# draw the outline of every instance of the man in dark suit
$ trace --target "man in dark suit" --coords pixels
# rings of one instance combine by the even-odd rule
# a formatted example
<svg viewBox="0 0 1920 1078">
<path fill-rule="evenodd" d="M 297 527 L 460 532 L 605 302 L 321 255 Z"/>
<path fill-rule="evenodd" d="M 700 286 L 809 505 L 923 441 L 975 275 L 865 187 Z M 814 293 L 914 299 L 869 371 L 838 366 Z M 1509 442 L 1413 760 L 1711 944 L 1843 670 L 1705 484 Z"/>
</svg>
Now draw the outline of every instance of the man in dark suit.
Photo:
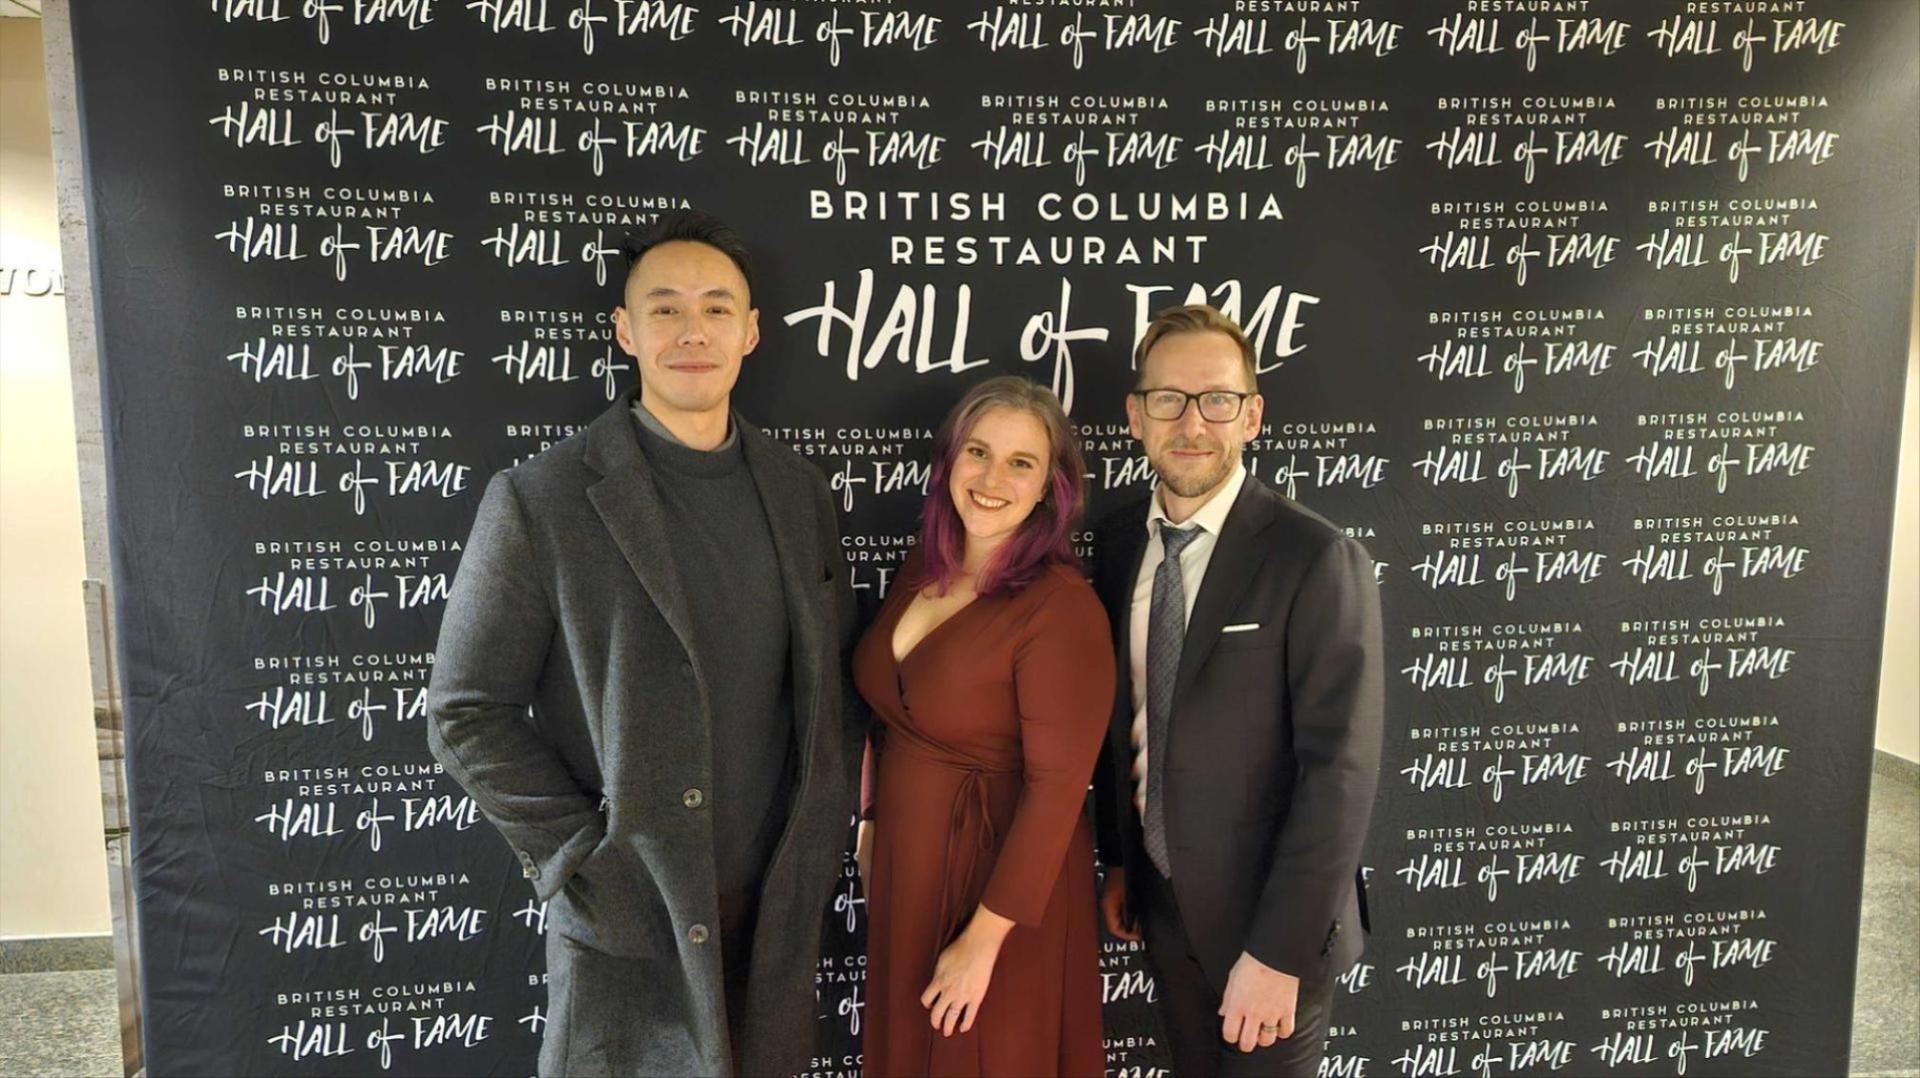
<svg viewBox="0 0 1920 1078">
<path fill-rule="evenodd" d="M 845 660 L 856 625 L 830 496 L 822 474 L 730 409 L 731 388 L 759 337 L 746 250 L 732 230 L 704 214 L 677 214 L 626 243 L 630 270 L 615 318 L 617 342 L 636 361 L 640 384 L 580 432 L 490 481 L 445 610 L 428 696 L 428 746 L 509 843 L 547 911 L 548 1006 L 540 1074 L 788 1074 L 804 1068 L 814 1043 L 814 981 L 823 908 L 841 869 L 864 732 Z"/>
<path fill-rule="evenodd" d="M 1131 429 L 1159 475 L 1155 493 L 1108 516 L 1096 528 L 1095 582 L 1110 615 L 1122 681 L 1105 757 L 1095 776 L 1101 859 L 1109 867 L 1101 905 L 1110 932 L 1145 941 L 1177 1074 L 1314 1075 L 1324 1052 L 1334 980 L 1359 957 L 1366 914 L 1358 864 L 1376 787 L 1382 723 L 1383 673 L 1378 589 L 1370 556 L 1336 526 L 1269 488 L 1242 465 L 1242 446 L 1259 433 L 1263 413 L 1252 349 L 1237 326 L 1214 308 L 1198 305 L 1164 310 L 1148 328 L 1136 350 L 1137 383 L 1126 404 Z"/>
</svg>

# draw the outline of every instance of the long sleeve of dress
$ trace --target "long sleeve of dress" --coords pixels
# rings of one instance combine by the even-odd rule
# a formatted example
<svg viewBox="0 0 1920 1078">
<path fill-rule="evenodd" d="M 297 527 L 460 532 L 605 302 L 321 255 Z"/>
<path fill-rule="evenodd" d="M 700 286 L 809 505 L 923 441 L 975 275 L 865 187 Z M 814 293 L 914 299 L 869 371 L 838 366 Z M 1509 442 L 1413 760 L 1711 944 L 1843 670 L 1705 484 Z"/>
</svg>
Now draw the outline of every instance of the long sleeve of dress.
<svg viewBox="0 0 1920 1078">
<path fill-rule="evenodd" d="M 1091 587 L 1076 574 L 1060 581 L 1038 606 L 1014 657 L 1014 684 L 1020 720 L 1023 784 L 1015 814 L 984 893 L 982 902 L 991 910 L 1026 926 L 1041 923 L 1075 828 L 1082 819 L 1091 772 L 1107 730 L 1116 685 L 1114 661 L 1106 617 Z"/>
</svg>

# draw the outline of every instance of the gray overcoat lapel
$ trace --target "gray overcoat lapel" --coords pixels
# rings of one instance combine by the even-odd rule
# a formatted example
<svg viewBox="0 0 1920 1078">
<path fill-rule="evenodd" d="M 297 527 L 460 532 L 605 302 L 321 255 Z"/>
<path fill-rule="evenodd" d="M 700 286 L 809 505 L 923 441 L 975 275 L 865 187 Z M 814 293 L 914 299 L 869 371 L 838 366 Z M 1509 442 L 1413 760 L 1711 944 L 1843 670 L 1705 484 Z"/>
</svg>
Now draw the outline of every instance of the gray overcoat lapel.
<svg viewBox="0 0 1920 1078">
<path fill-rule="evenodd" d="M 779 455 L 781 451 L 763 432 L 735 412 L 733 420 L 740 437 L 748 468 L 754 479 L 775 547 L 793 638 L 791 648 L 797 745 L 803 746 L 817 717 L 817 699 L 821 670 L 834 668 L 826 659 L 821 620 L 825 562 L 815 540 L 818 528 L 813 518 L 811 489 L 791 472 L 791 465 Z"/>
<path fill-rule="evenodd" d="M 694 663 L 696 672 L 703 675 L 694 642 L 687 597 L 671 556 L 663 509 L 649 466 L 640 448 L 629 407 L 637 390 L 630 390 L 615 407 L 610 408 L 589 425 L 584 462 L 603 477 L 588 487 L 587 495 L 637 578 Z"/>
<path fill-rule="evenodd" d="M 703 684 L 709 674 L 694 643 L 687 595 L 671 555 L 662 506 L 649 464 L 641 450 L 630 409 L 636 391 L 631 391 L 590 425 L 585 462 L 603 477 L 588 488 L 588 496 L 636 577 L 688 653 Z M 813 720 L 821 627 L 816 593 L 821 586 L 822 560 L 815 543 L 808 488 L 790 475 L 767 436 L 736 412 L 731 417 L 764 509 L 780 569 L 794 643 L 792 650 L 796 708 L 802 739 Z"/>
</svg>

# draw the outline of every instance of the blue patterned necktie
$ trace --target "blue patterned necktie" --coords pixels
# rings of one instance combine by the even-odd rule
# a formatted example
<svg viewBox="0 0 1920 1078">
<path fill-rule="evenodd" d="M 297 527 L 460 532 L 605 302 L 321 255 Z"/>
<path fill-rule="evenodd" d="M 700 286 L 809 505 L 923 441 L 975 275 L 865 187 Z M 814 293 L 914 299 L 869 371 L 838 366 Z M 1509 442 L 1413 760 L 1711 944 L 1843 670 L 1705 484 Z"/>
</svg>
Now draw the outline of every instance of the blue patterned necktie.
<svg viewBox="0 0 1920 1078">
<path fill-rule="evenodd" d="M 1164 557 L 1154 574 L 1145 655 L 1147 690 L 1146 728 L 1147 770 L 1143 825 L 1145 846 L 1151 860 L 1163 877 L 1171 878 L 1163 805 L 1169 726 L 1175 683 L 1178 675 L 1187 622 L 1185 588 L 1179 558 L 1185 547 L 1203 533 L 1199 527 L 1175 528 L 1163 522 L 1159 530 L 1164 546 Z"/>
</svg>

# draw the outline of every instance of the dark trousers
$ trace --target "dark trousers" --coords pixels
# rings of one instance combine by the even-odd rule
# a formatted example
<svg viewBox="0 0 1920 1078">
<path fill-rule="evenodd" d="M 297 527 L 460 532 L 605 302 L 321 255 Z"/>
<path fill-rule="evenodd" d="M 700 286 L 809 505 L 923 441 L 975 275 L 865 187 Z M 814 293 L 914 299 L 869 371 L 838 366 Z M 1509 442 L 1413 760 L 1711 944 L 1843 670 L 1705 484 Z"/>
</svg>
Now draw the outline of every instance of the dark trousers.
<svg viewBox="0 0 1920 1078">
<path fill-rule="evenodd" d="M 1143 906 L 1139 918 L 1159 996 L 1158 1009 L 1166 1034 L 1176 1078 L 1250 1078 L 1270 1076 L 1315 1076 L 1323 1058 L 1329 1029 L 1333 983 L 1301 983 L 1292 1037 L 1245 1054 L 1222 1039 L 1221 997 L 1206 977 L 1191 944 L 1170 884 L 1147 864 Z"/>
</svg>

